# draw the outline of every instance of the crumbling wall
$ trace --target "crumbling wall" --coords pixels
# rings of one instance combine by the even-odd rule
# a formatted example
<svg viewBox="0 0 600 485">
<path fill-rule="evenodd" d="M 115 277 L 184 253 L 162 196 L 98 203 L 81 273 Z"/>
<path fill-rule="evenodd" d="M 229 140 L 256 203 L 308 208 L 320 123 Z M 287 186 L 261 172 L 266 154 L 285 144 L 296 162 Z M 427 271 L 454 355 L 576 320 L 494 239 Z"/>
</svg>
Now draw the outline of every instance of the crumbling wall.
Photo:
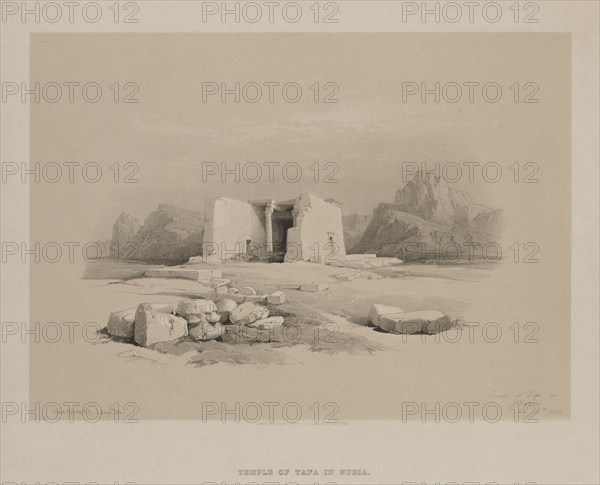
<svg viewBox="0 0 600 485">
<path fill-rule="evenodd" d="M 322 263 L 328 263 L 344 260 L 346 255 L 343 237 L 342 216 L 340 208 L 311 194 L 303 194 L 296 199 L 294 208 L 295 220 L 295 227 L 288 229 L 286 260 L 291 261 L 301 260 Z M 330 242 L 330 235 L 334 238 Z"/>
<path fill-rule="evenodd" d="M 250 239 L 254 248 L 260 247 L 263 252 L 266 239 L 265 228 L 265 217 L 262 210 L 248 203 L 233 199 L 222 197 L 207 200 L 205 215 L 205 229 L 203 243 L 203 250 L 207 261 L 221 261 L 245 254 L 246 246 L 246 240 Z"/>
</svg>

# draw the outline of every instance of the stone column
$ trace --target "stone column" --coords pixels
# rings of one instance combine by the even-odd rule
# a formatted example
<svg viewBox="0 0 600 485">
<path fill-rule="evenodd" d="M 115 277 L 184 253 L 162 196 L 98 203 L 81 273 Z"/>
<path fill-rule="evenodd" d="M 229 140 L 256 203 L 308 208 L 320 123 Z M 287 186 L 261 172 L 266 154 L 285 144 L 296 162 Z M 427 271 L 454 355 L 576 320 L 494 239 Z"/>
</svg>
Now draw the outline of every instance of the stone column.
<svg viewBox="0 0 600 485">
<path fill-rule="evenodd" d="M 272 257 L 273 249 L 272 219 L 272 214 L 274 210 L 275 206 L 275 202 L 269 202 L 265 207 L 265 217 L 266 221 L 265 225 L 266 235 L 266 251 L 269 259 Z"/>
</svg>

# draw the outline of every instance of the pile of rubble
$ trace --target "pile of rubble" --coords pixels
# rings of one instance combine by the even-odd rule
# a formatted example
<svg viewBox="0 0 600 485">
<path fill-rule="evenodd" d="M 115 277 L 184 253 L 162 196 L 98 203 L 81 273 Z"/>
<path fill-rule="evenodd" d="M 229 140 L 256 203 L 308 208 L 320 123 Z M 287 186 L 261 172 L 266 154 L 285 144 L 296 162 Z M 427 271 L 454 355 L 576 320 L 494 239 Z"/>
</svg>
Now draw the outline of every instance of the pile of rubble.
<svg viewBox="0 0 600 485">
<path fill-rule="evenodd" d="M 108 322 L 108 332 L 111 336 L 135 341 L 139 345 L 145 347 L 156 343 L 174 340 L 186 336 L 198 341 L 215 340 L 226 333 L 226 325 L 231 324 L 266 329 L 281 326 L 284 322 L 284 318 L 279 316 L 269 317 L 269 309 L 254 302 L 246 302 L 239 304 L 231 298 L 224 298 L 216 302 L 210 299 L 201 299 L 181 300 L 176 307 L 168 303 L 142 303 L 136 308 L 111 313 Z"/>
</svg>

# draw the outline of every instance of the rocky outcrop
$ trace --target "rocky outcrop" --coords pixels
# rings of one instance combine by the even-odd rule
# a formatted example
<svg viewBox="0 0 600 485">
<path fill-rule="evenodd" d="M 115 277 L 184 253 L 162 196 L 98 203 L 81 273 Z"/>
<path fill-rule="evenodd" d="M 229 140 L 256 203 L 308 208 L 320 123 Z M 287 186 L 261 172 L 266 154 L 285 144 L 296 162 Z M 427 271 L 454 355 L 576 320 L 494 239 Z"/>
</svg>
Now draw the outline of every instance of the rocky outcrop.
<svg viewBox="0 0 600 485">
<path fill-rule="evenodd" d="M 139 259 L 147 262 L 178 263 L 188 262 L 189 257 L 202 254 L 203 220 L 199 213 L 167 204 L 160 204 L 157 210 L 153 211 L 146 219 L 135 238 Z"/>
<path fill-rule="evenodd" d="M 461 261 L 478 258 L 478 247 L 497 239 L 501 224 L 501 210 L 491 208 L 475 203 L 467 193 L 450 187 L 445 181 L 430 174 L 418 174 L 397 193 L 393 203 L 380 203 L 374 211 L 370 223 L 360 241 L 354 248 L 354 252 L 363 253 L 375 253 L 379 256 L 394 256 L 406 261 L 437 259 L 441 262 L 454 261 Z"/>
<path fill-rule="evenodd" d="M 127 260 L 135 260 L 154 263 L 173 264 L 180 264 L 188 261 L 190 257 L 202 254 L 203 224 L 203 218 L 199 213 L 167 204 L 160 204 L 156 210 L 149 214 L 141 226 L 136 218 L 124 212 L 119 217 L 113 226 L 113 231 L 111 248 L 119 248 L 120 256 L 126 255 Z"/>
<path fill-rule="evenodd" d="M 125 245 L 133 241 L 141 226 L 139 222 L 136 218 L 125 212 L 122 212 L 119 217 L 114 223 L 112 233 L 112 245 L 121 248 L 125 248 Z"/>
<path fill-rule="evenodd" d="M 345 246 L 348 254 L 352 254 L 354 246 L 359 243 L 372 217 L 368 215 L 361 215 L 353 213 L 342 217 L 343 233 Z"/>
<path fill-rule="evenodd" d="M 473 228 L 482 233 L 496 235 L 501 224 L 501 220 L 502 214 L 501 210 L 498 209 L 487 212 L 482 212 L 478 214 L 474 218 L 472 222 Z"/>
</svg>

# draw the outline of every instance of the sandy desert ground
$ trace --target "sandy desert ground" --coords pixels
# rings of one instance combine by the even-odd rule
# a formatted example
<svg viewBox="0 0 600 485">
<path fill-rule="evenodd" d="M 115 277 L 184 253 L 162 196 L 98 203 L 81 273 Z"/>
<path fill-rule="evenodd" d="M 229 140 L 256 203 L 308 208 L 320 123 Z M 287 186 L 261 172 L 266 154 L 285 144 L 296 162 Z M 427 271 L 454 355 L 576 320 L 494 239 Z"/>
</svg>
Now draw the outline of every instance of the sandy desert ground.
<svg viewBox="0 0 600 485">
<path fill-rule="evenodd" d="M 314 403 L 340 422 L 356 419 L 436 419 L 422 411 L 455 402 L 462 411 L 462 419 L 470 419 L 466 403 L 477 402 L 472 417 L 477 421 L 495 416 L 496 412 L 481 413 L 487 402 L 502 410 L 502 419 L 515 420 L 515 402 L 519 419 L 569 419 L 569 369 L 552 356 L 564 353 L 569 334 L 568 323 L 549 319 L 537 329 L 525 326 L 531 284 L 539 278 L 533 270 L 516 281 L 500 266 L 475 264 L 467 265 L 400 264 L 365 271 L 307 263 L 188 264 L 188 268 L 217 268 L 237 286 L 253 286 L 258 293 L 275 291 L 282 283 L 328 282 L 328 290 L 312 293 L 285 289 L 287 301 L 272 312 L 302 318 L 302 337 L 293 332 L 281 341 L 188 342 L 155 350 L 113 341 L 92 325 L 82 332 L 85 321 L 105 326 L 110 312 L 138 306 L 142 302 L 176 302 L 200 295 L 199 283 L 189 280 L 136 277 L 145 267 L 110 267 L 107 272 L 121 275 L 106 280 L 107 268 L 95 267 L 85 280 L 73 273 L 48 272 L 32 281 L 32 294 L 38 298 L 31 307 L 32 317 L 41 321 L 82 322 L 71 341 L 30 343 L 30 399 L 45 402 L 99 402 L 108 409 L 113 403 L 137 403 L 136 419 L 206 419 L 205 402 L 233 408 L 235 403 L 299 403 L 303 422 L 314 423 Z M 386 333 L 370 325 L 366 317 L 372 302 L 398 306 L 407 311 L 434 309 L 447 313 L 458 325 L 439 335 L 398 335 Z M 357 279 L 344 282 L 335 277 L 342 273 L 361 273 Z M 525 317 L 515 328 L 512 318 L 516 309 Z M 407 414 L 407 403 L 418 403 L 417 411 Z M 220 412 L 208 417 L 220 420 Z M 318 422 L 330 422 L 319 415 Z"/>
</svg>

